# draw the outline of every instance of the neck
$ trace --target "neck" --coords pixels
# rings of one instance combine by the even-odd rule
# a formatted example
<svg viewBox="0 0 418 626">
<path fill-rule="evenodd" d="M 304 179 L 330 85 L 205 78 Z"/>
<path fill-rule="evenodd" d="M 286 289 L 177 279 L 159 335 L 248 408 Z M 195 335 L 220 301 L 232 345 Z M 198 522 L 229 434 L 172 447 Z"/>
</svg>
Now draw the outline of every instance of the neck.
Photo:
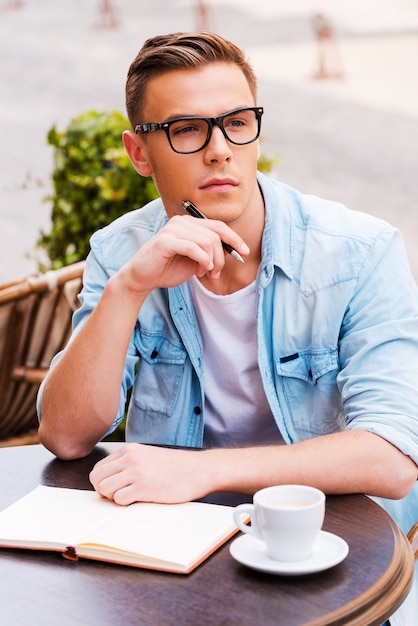
<svg viewBox="0 0 418 626">
<path fill-rule="evenodd" d="M 256 278 L 261 259 L 261 243 L 264 224 L 264 215 L 263 213 L 262 227 L 256 229 L 254 223 L 248 231 L 250 234 L 248 238 L 245 234 L 241 235 L 250 248 L 250 254 L 244 258 L 244 263 L 239 262 L 229 254 L 225 252 L 225 264 L 219 278 L 215 279 L 206 274 L 199 279 L 206 289 L 218 295 L 226 295 L 242 289 L 254 281 Z M 258 237 L 254 236 L 258 231 Z"/>
<path fill-rule="evenodd" d="M 207 275 L 203 276 L 200 280 L 207 289 L 219 295 L 227 295 L 245 287 L 255 280 L 261 260 L 261 245 L 265 221 L 265 212 L 264 201 L 261 192 L 257 186 L 258 192 L 255 197 L 253 202 L 242 217 L 234 223 L 229 223 L 229 226 L 239 234 L 247 244 L 250 249 L 250 254 L 244 258 L 244 263 L 240 263 L 229 254 L 225 254 L 225 265 L 218 279 L 214 279 Z"/>
<path fill-rule="evenodd" d="M 227 295 L 244 288 L 255 280 L 260 262 L 255 262 L 246 257 L 244 264 L 241 264 L 231 257 L 227 260 L 219 278 L 214 279 L 207 275 L 198 279 L 206 289 L 218 295 Z M 242 267 L 234 268 L 229 267 L 233 264 L 239 265 Z"/>
</svg>

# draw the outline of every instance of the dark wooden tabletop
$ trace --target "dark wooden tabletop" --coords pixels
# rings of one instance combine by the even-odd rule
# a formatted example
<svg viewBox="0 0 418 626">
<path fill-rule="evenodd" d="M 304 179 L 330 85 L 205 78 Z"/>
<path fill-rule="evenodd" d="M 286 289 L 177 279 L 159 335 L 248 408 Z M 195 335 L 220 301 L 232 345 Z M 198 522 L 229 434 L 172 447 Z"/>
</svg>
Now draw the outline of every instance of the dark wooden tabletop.
<svg viewBox="0 0 418 626">
<path fill-rule="evenodd" d="M 324 529 L 342 537 L 349 543 L 350 553 L 343 562 L 329 570 L 316 574 L 294 577 L 270 575 L 251 570 L 233 560 L 227 544 L 189 575 L 171 574 L 85 560 L 70 562 L 57 553 L 0 549 L 0 605 L 1 623 L 10 626 L 128 626 L 132 625 L 145 626 L 267 626 L 279 624 L 283 626 L 380 626 L 403 601 L 411 585 L 414 562 L 411 547 L 403 534 L 384 511 L 367 497 L 360 495 L 328 497 Z M 103 444 L 96 447 L 92 454 L 84 459 L 70 462 L 59 461 L 40 445 L 0 449 L 0 510 L 5 508 L 40 484 L 51 486 L 91 489 L 88 474 L 92 466 L 118 444 Z M 231 505 L 247 499 L 243 496 L 234 499 L 231 495 Z"/>
</svg>

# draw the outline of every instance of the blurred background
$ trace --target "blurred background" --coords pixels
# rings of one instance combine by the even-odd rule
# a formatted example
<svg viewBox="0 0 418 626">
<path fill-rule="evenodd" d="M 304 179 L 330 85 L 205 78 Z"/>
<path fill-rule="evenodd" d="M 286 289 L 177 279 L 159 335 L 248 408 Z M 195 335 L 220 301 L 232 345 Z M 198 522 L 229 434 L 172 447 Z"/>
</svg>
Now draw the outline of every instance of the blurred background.
<svg viewBox="0 0 418 626">
<path fill-rule="evenodd" d="M 125 112 L 124 95 L 126 71 L 145 39 L 155 34 L 202 28 L 215 31 L 230 39 L 245 50 L 259 78 L 259 104 L 265 106 L 261 152 L 270 158 L 278 158 L 272 174 L 302 191 L 341 201 L 351 208 L 380 216 L 398 227 L 404 236 L 414 276 L 418 279 L 418 0 L 204 0 L 66 0 L 0 0 L 0 140 L 0 282 L 18 278 L 38 269 L 34 248 L 41 229 L 49 229 L 52 206 L 44 199 L 50 193 L 54 154 L 45 137 L 53 124 L 62 130 L 73 118 L 88 110 Z"/>
</svg>

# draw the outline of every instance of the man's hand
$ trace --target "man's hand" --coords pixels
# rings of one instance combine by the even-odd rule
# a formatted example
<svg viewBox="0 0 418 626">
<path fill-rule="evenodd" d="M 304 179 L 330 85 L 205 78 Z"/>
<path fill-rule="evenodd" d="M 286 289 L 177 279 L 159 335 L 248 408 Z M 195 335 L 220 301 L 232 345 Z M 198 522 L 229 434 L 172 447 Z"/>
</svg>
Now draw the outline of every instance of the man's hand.
<svg viewBox="0 0 418 626">
<path fill-rule="evenodd" d="M 222 240 L 231 245 L 241 254 L 245 256 L 249 254 L 249 249 L 241 237 L 222 221 L 214 220 L 200 220 L 186 215 L 172 217 L 162 229 L 143 246 L 137 252 L 119 272 L 123 277 L 123 282 L 131 292 L 148 293 L 157 288 L 167 288 L 179 285 L 187 280 L 193 275 L 202 276 L 209 273 L 214 279 L 219 276 L 226 262 L 226 257 L 222 244 Z"/>
<path fill-rule="evenodd" d="M 190 501 L 206 495 L 211 488 L 204 489 L 208 478 L 208 469 L 205 464 L 198 462 L 206 455 L 205 451 L 184 450 L 170 449 L 133 443 L 129 443 L 96 464 L 90 474 L 90 480 L 97 492 L 102 496 L 112 500 L 121 505 L 127 505 L 137 501 L 146 502 L 174 503 Z"/>
</svg>

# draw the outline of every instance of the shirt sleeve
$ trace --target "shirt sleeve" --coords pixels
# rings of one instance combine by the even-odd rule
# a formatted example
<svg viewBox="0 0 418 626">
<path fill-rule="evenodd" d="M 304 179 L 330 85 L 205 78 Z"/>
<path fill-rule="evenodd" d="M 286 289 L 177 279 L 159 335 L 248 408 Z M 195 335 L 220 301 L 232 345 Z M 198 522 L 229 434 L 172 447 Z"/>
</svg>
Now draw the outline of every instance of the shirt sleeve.
<svg viewBox="0 0 418 626">
<path fill-rule="evenodd" d="M 345 411 L 348 429 L 361 429 L 376 433 L 389 441 L 418 463 L 418 288 L 411 274 L 402 238 L 397 230 L 388 227 L 369 250 L 359 274 L 357 287 L 346 311 L 341 330 L 339 349 L 341 367 L 337 380 Z"/>
</svg>

